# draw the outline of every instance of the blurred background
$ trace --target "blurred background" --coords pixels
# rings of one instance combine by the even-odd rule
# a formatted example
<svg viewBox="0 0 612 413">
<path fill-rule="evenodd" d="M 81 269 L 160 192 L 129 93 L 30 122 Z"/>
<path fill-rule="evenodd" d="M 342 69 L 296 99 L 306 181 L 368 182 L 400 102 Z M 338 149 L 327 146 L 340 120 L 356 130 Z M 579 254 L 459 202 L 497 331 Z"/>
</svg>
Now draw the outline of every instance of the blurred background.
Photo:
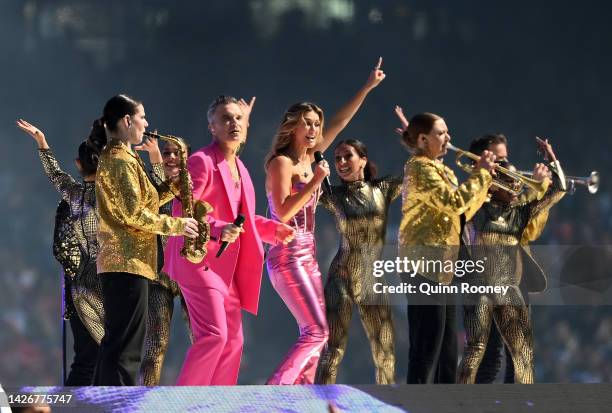
<svg viewBox="0 0 612 413">
<path fill-rule="evenodd" d="M 382 174 L 400 174 L 409 154 L 399 145 L 393 107 L 399 103 L 407 115 L 429 110 L 445 117 L 455 145 L 465 149 L 473 138 L 488 132 L 501 132 L 508 136 L 511 159 L 523 169 L 530 169 L 538 159 L 533 136 L 549 137 L 567 174 L 583 176 L 597 169 L 604 180 L 597 196 L 589 195 L 582 187 L 554 208 L 541 244 L 612 245 L 612 222 L 610 188 L 612 143 L 609 128 L 612 62 L 611 6 L 605 1 L 582 2 L 371 0 L 226 0 L 222 2 L 142 0 L 4 0 L 0 2 L 0 131 L 4 150 L 0 152 L 0 234 L 0 380 L 6 386 L 59 384 L 61 379 L 61 270 L 51 251 L 54 212 L 60 198 L 42 172 L 34 141 L 14 126 L 20 116 L 42 129 L 64 169 L 77 176 L 74 161 L 78 144 L 85 138 L 107 99 L 121 91 L 143 100 L 151 129 L 186 137 L 195 149 L 208 143 L 204 108 L 219 94 L 258 98 L 251 119 L 248 144 L 242 155 L 258 191 L 258 213 L 266 214 L 263 161 L 284 110 L 295 101 L 310 100 L 322 105 L 328 118 L 363 84 L 380 55 L 387 78 L 375 89 L 341 137 L 363 139 Z M 612 382 L 612 312 L 609 306 L 538 306 L 531 309 L 535 331 L 536 380 L 540 382 Z M 239 383 L 262 384 L 297 338 L 297 325 L 264 274 L 259 317 L 245 314 L 245 348 Z M 346 356 L 341 366 L 338 383 L 374 383 L 374 376 L 369 347 L 358 319 L 354 317 Z M 188 344 L 184 322 L 176 310 L 162 384 L 174 384 Z M 318 256 L 324 276 L 337 247 L 336 229 L 330 216 L 322 208 L 317 215 Z M 405 382 L 407 358 L 406 307 L 394 307 L 396 326 L 397 382 Z M 392 206 L 389 240 L 396 239 L 400 201 Z"/>
</svg>

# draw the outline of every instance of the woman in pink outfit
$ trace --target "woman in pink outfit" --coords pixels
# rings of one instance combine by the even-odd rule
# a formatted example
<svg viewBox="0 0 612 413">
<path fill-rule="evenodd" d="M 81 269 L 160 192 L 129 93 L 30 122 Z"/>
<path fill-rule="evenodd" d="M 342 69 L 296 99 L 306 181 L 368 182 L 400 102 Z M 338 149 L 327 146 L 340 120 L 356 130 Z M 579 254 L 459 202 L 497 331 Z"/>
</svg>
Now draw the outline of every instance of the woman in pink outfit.
<svg viewBox="0 0 612 413">
<path fill-rule="evenodd" d="M 329 167 L 326 161 L 319 162 L 313 171 L 311 167 L 316 150 L 323 152 L 346 126 L 357 111 L 370 91 L 386 77 L 380 67 L 382 63 L 381 57 L 366 83 L 350 101 L 342 107 L 332 119 L 328 128 L 323 132 L 323 111 L 315 104 L 306 102 L 295 104 L 288 109 L 276 134 L 272 148 L 266 160 L 266 189 L 272 218 L 295 228 L 295 238 L 286 245 L 275 245 L 268 251 L 267 266 L 271 282 L 297 321 L 301 336 L 269 379 L 266 384 L 313 384 L 320 353 L 327 341 L 328 333 L 321 275 L 315 256 L 314 231 L 314 216 L 322 182 L 329 174 Z"/>
</svg>

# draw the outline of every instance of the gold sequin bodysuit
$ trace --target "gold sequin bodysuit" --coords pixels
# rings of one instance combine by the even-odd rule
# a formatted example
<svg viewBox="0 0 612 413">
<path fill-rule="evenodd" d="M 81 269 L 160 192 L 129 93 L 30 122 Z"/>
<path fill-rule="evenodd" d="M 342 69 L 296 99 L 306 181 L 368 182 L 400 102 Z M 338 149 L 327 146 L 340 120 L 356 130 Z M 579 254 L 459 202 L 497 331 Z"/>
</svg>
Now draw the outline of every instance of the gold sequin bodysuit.
<svg viewBox="0 0 612 413">
<path fill-rule="evenodd" d="M 466 276 L 469 284 L 483 286 L 508 286 L 507 294 L 497 293 L 465 296 L 464 323 L 466 334 L 466 344 L 459 370 L 458 383 L 474 383 L 478 370 L 486 349 L 492 322 L 495 322 L 511 354 L 514 366 L 516 383 L 534 383 L 533 342 L 532 329 L 528 309 L 519 285 L 523 276 L 544 278 L 544 274 L 541 269 L 520 243 L 523 234 L 530 223 L 547 213 L 548 209 L 562 198 L 565 192 L 553 189 L 540 201 L 511 205 L 493 201 L 484 205 L 465 226 L 465 234 L 468 242 L 472 260 L 486 260 L 485 270 L 481 274 L 473 273 Z"/>
<path fill-rule="evenodd" d="M 394 384 L 395 357 L 394 350 L 394 330 L 390 308 L 384 297 L 373 293 L 373 262 L 380 258 L 385 240 L 389 204 L 400 195 L 402 178 L 385 177 L 371 181 L 357 181 L 333 187 L 332 195 L 323 195 L 320 201 L 324 207 L 333 213 L 340 236 L 340 244 L 339 249 L 330 267 L 325 288 L 326 314 L 329 327 L 329 341 L 319 363 L 316 382 L 322 384 L 332 384 L 336 382 L 337 371 L 345 351 L 353 304 L 356 304 L 371 347 L 372 355 L 376 370 L 376 384 Z"/>
</svg>

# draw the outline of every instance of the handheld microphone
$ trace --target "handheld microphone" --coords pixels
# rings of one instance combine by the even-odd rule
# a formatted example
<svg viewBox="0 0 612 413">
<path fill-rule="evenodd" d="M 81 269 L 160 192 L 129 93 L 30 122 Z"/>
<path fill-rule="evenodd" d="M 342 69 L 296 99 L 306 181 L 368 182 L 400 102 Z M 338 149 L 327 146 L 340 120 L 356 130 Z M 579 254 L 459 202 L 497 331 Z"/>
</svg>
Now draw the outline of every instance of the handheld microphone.
<svg viewBox="0 0 612 413">
<path fill-rule="evenodd" d="M 240 214 L 238 214 L 233 224 L 239 227 L 242 227 L 243 223 L 244 223 L 245 219 L 244 215 Z M 229 243 L 228 241 L 223 241 L 216 255 L 216 258 L 220 257 L 220 256 L 225 250 L 228 247 Z"/>
<path fill-rule="evenodd" d="M 332 192 L 331 185 L 330 183 L 329 176 L 326 176 L 323 181 L 324 190 L 325 194 L 326 192 L 329 196 Z M 315 161 L 317 164 L 324 160 L 324 158 L 321 152 L 317 150 L 314 154 Z"/>
</svg>

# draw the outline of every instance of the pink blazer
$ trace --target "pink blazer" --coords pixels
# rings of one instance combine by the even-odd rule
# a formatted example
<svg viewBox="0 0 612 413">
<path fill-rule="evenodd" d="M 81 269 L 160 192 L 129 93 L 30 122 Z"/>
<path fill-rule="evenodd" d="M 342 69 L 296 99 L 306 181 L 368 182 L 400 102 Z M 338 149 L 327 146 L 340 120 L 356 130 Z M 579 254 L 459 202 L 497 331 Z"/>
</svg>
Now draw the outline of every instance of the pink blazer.
<svg viewBox="0 0 612 413">
<path fill-rule="evenodd" d="M 180 284 L 193 285 L 227 291 L 233 282 L 236 283 L 242 308 L 254 314 L 257 314 L 260 291 L 264 256 L 262 241 L 274 244 L 277 222 L 255 214 L 256 205 L 254 188 L 249 174 L 241 159 L 236 159 L 242 183 L 242 195 L 241 210 L 237 211 L 230 202 L 227 191 L 234 185 L 228 163 L 215 142 L 198 150 L 189 157 L 187 165 L 193 181 L 193 200 L 204 200 L 211 204 L 214 210 L 208 217 L 211 228 L 211 236 L 219 240 L 223 226 L 234 221 L 238 213 L 245 215 L 244 232 L 236 242 L 230 244 L 219 259 L 215 257 L 220 245 L 219 241 L 212 240 L 207 244 L 208 254 L 200 264 L 193 264 L 182 257 L 180 251 L 183 245 L 183 237 L 170 237 L 164 255 L 164 271 Z M 173 216 L 181 216 L 181 203 L 175 199 L 173 206 Z"/>
</svg>

